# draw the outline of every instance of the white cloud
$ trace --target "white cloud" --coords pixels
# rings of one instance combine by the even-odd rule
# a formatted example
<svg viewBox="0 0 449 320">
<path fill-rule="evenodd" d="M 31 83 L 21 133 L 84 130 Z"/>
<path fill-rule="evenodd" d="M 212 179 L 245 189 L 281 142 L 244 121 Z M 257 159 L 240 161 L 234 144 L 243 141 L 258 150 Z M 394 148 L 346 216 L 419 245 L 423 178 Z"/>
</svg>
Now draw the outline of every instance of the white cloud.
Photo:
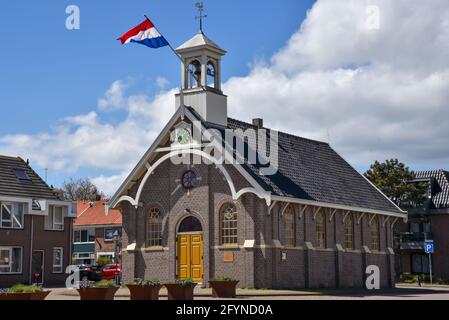
<svg viewBox="0 0 449 320">
<path fill-rule="evenodd" d="M 449 118 L 449 7 L 447 0 L 418 1 L 402 0 L 351 0 L 345 1 L 319 0 L 310 11 L 299 31 L 295 33 L 285 47 L 275 54 L 269 62 L 255 64 L 248 76 L 231 78 L 223 87 L 229 98 L 230 116 L 249 121 L 254 117 L 263 117 L 268 126 L 307 137 L 324 140 L 328 128 L 332 144 L 337 151 L 354 164 L 367 165 L 377 159 L 381 160 L 392 157 L 398 157 L 412 166 L 443 166 L 449 162 L 449 127 L 445 120 Z M 102 176 L 92 179 L 107 193 L 112 193 L 135 164 L 174 112 L 174 90 L 163 91 L 152 99 L 144 95 L 124 96 L 125 83 L 117 80 L 99 101 L 100 112 L 124 108 L 128 113 L 126 119 L 115 125 L 101 121 L 101 113 L 93 112 L 68 118 L 52 132 L 35 135 L 15 135 L 0 137 L 0 146 L 3 152 L 31 158 L 41 166 L 65 172 L 74 172 L 80 168 L 116 169 L 119 174 L 110 177 Z M 380 27 L 377 31 L 367 28 L 366 5 L 378 5 L 380 14 Z M 162 89 L 168 84 L 161 78 L 157 82 Z"/>
<path fill-rule="evenodd" d="M 170 83 L 169 80 L 164 77 L 157 77 L 156 82 L 156 83 L 160 90 L 164 90 Z"/>
<path fill-rule="evenodd" d="M 98 106 L 100 110 L 107 111 L 111 111 L 123 108 L 126 106 L 126 100 L 124 97 L 124 91 L 126 88 L 126 84 L 122 81 L 118 80 L 113 82 L 110 88 L 106 92 L 103 97 L 99 98 L 98 102 Z"/>
</svg>

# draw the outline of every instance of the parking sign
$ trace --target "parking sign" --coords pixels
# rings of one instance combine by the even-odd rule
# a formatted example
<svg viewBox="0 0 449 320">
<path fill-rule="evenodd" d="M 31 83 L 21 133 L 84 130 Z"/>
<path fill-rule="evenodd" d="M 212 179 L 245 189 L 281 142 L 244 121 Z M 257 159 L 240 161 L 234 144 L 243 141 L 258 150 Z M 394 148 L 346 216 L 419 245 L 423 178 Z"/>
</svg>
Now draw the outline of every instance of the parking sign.
<svg viewBox="0 0 449 320">
<path fill-rule="evenodd" d="M 424 245 L 425 253 L 430 254 L 430 253 L 434 253 L 434 245 L 433 240 L 426 240 Z"/>
</svg>

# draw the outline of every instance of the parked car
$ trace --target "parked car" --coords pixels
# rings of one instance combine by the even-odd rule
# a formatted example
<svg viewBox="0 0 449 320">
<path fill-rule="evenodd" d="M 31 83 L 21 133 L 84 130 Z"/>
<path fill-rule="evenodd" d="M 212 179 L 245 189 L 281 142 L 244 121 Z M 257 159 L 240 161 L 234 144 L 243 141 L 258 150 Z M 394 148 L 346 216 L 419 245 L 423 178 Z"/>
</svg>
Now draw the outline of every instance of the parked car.
<svg viewBox="0 0 449 320">
<path fill-rule="evenodd" d="M 83 265 L 79 265 L 81 266 L 78 266 L 80 275 L 80 280 L 83 281 L 100 281 L 102 278 L 102 273 L 100 268 L 99 267 Z"/>
<path fill-rule="evenodd" d="M 112 280 L 116 278 L 116 276 L 119 276 L 120 274 L 120 264 L 118 263 L 116 264 L 109 264 L 103 267 L 102 272 L 102 279 L 105 280 Z"/>
</svg>

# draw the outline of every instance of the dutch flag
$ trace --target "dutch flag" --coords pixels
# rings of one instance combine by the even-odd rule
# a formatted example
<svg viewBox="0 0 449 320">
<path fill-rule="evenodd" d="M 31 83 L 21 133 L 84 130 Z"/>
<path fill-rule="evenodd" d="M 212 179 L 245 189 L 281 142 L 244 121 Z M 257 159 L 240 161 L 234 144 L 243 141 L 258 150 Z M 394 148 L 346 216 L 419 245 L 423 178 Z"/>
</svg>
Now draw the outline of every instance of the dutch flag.
<svg viewBox="0 0 449 320">
<path fill-rule="evenodd" d="M 137 26 L 127 32 L 120 38 L 117 40 L 120 40 L 122 44 L 126 44 L 132 42 L 141 44 L 147 46 L 151 48 L 158 48 L 170 45 L 165 38 L 161 35 L 155 27 L 153 23 L 147 18 L 146 20 Z"/>
</svg>

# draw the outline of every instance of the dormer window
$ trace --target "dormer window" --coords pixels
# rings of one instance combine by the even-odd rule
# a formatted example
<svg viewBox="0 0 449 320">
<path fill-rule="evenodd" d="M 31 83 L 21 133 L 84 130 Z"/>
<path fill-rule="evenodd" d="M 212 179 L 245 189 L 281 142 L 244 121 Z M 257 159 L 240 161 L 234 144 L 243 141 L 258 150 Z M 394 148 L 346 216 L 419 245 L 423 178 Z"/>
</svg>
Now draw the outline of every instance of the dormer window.
<svg viewBox="0 0 449 320">
<path fill-rule="evenodd" d="M 29 181 L 31 180 L 27 173 L 24 169 L 14 169 L 14 172 L 17 178 L 22 181 Z"/>
<path fill-rule="evenodd" d="M 201 78 L 201 64 L 198 60 L 194 60 L 189 64 L 188 69 L 188 88 L 197 88 L 200 86 Z"/>
</svg>

